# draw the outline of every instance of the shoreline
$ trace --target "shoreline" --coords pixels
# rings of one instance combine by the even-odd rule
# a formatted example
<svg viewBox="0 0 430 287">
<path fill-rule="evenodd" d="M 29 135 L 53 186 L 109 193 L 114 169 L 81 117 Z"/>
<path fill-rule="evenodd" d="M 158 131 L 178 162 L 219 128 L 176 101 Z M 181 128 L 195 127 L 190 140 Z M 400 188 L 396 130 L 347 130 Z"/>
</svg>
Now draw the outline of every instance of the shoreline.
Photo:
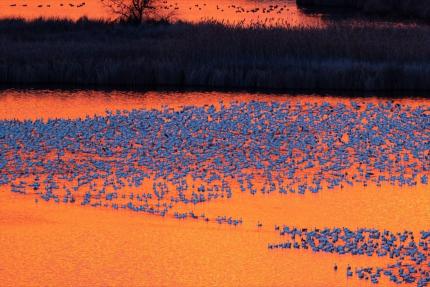
<svg viewBox="0 0 430 287">
<path fill-rule="evenodd" d="M 359 26 L 333 22 L 325 27 L 270 27 L 259 25 L 249 27 L 227 26 L 214 22 L 195 24 L 181 22 L 170 24 L 146 24 L 134 26 L 84 19 L 78 21 L 39 19 L 28 21 L 20 19 L 0 20 L 0 86 L 69 86 L 74 88 L 97 87 L 105 88 L 146 89 L 168 88 L 177 89 L 235 90 L 319 92 L 333 91 L 352 92 L 422 92 L 430 90 L 430 60 L 425 60 L 430 41 L 430 26 L 418 26 L 398 27 L 368 24 Z"/>
<path fill-rule="evenodd" d="M 377 90 L 373 91 L 351 90 L 314 90 L 268 89 L 234 88 L 213 88 L 194 86 L 180 87 L 182 86 L 157 86 L 153 87 L 137 86 L 137 87 L 105 85 L 73 85 L 51 84 L 15 84 L 11 85 L 0 84 L 0 97 L 9 91 L 20 92 L 37 92 L 46 91 L 71 92 L 69 93 L 90 91 L 112 93 L 118 92 L 126 94 L 129 93 L 142 93 L 142 94 L 155 92 L 164 93 L 177 93 L 181 94 L 192 93 L 222 93 L 235 95 L 240 93 L 254 95 L 259 95 L 282 96 L 287 95 L 292 97 L 311 96 L 317 96 L 323 98 L 328 97 L 353 99 L 362 98 L 397 99 L 419 99 L 428 100 L 430 96 L 427 91 L 407 90 Z"/>
<path fill-rule="evenodd" d="M 365 15 L 394 16 L 410 19 L 430 20 L 430 3 L 425 1 L 417 0 L 400 1 L 396 0 L 296 0 L 297 6 L 306 9 L 320 9 L 325 11 L 329 11 L 335 9 L 345 9 L 362 13 Z"/>
</svg>

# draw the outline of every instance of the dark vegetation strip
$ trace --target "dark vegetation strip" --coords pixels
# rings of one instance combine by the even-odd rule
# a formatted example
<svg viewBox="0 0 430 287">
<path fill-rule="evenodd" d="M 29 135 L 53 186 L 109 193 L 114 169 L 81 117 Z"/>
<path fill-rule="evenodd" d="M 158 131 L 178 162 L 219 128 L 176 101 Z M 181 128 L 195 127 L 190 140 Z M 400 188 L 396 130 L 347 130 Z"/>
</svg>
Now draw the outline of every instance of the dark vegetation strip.
<svg viewBox="0 0 430 287">
<path fill-rule="evenodd" d="M 364 13 L 384 15 L 390 16 L 394 15 L 415 18 L 430 19 L 430 1 L 426 0 L 296 0 L 297 4 L 302 7 L 317 8 L 335 8 L 354 9 Z"/>
<path fill-rule="evenodd" d="M 304 27 L 292 28 L 226 26 L 216 23 L 190 24 L 186 23 L 162 24 L 147 23 L 139 26 L 126 25 L 83 19 L 77 22 L 62 20 L 35 20 L 27 22 L 19 19 L 0 20 L 0 84 L 54 84 L 141 87 L 171 86 L 180 87 L 286 89 L 333 90 L 430 90 L 430 27 L 424 26 L 392 27 L 388 26 L 333 24 L 320 28 Z"/>
</svg>

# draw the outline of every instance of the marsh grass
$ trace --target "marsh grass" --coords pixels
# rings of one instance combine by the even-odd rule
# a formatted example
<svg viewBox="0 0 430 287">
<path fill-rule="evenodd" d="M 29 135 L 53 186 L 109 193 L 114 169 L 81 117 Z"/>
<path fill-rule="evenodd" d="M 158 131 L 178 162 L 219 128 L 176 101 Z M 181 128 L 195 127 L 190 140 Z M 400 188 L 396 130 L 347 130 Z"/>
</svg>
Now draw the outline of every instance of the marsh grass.
<svg viewBox="0 0 430 287">
<path fill-rule="evenodd" d="M 430 90 L 430 60 L 428 56 L 430 45 L 430 27 L 422 26 L 395 27 L 375 25 L 330 24 L 324 27 L 272 27 L 255 24 L 248 27 L 237 25 L 225 25 L 211 21 L 197 24 L 181 23 L 148 23 L 136 26 L 84 19 L 78 21 L 38 19 L 30 21 L 19 19 L 0 20 L 0 84 L 52 85 L 150 87 L 172 86 L 180 87 L 284 89 L 331 90 Z"/>
</svg>

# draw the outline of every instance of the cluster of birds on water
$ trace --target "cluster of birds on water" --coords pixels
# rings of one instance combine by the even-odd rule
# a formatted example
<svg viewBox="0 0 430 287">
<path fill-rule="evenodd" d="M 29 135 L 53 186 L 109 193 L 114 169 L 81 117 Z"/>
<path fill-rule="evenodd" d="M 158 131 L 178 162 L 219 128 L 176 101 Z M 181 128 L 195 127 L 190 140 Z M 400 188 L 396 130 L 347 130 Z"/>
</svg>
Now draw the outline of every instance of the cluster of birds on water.
<svg viewBox="0 0 430 287">
<path fill-rule="evenodd" d="M 290 10 L 287 5 L 286 5 L 271 4 L 269 5 L 265 7 L 257 7 L 249 8 L 238 5 L 228 5 L 227 7 L 228 9 L 232 9 L 237 13 L 257 13 L 270 14 L 272 13 L 281 14 L 286 11 Z M 218 5 L 217 4 L 216 9 L 222 12 L 224 12 L 224 8 Z"/>
<path fill-rule="evenodd" d="M 107 112 L 106 116 L 89 117 L 77 120 L 57 119 L 26 121 L 0 121 L 0 185 L 9 185 L 13 191 L 27 193 L 30 186 L 32 193 L 46 200 L 73 202 L 78 198 L 84 198 L 82 205 L 90 204 L 125 208 L 128 200 L 136 210 L 165 215 L 172 206 L 178 204 L 196 204 L 222 198 L 231 198 L 234 190 L 253 194 L 278 192 L 286 195 L 290 193 L 304 194 L 308 192 L 317 193 L 324 189 L 344 188 L 348 186 L 389 183 L 397 186 L 427 184 L 430 167 L 430 117 L 423 107 L 412 108 L 388 103 L 377 105 L 369 104 L 362 106 L 353 102 L 350 107 L 343 104 L 304 104 L 249 102 L 215 106 L 195 107 L 189 106 L 182 109 L 142 110 Z M 117 194 L 125 187 L 129 194 Z"/>
<path fill-rule="evenodd" d="M 264 7 L 246 7 L 238 5 L 234 5 L 234 4 L 222 6 L 219 4 L 215 6 L 217 11 L 223 12 L 228 10 L 232 10 L 236 13 L 260 13 L 269 14 L 273 13 L 280 14 L 285 11 L 289 11 L 288 5 L 274 5 L 270 4 Z M 170 9 L 179 10 L 181 6 L 176 2 L 172 4 L 167 1 L 162 1 L 159 7 L 160 8 L 168 10 Z M 199 3 L 188 7 L 189 10 L 201 10 L 208 7 L 206 3 Z"/>
<path fill-rule="evenodd" d="M 207 222 L 211 221 L 211 218 L 207 216 L 203 213 L 199 215 L 192 211 L 184 212 L 176 212 L 178 211 L 174 212 L 174 218 L 179 219 L 184 219 L 189 218 L 197 220 L 199 219 L 203 220 Z M 234 226 L 240 225 L 244 222 L 242 218 L 234 218 L 230 216 L 229 217 L 225 216 L 218 216 L 213 219 L 213 221 L 219 224 L 226 224 Z"/>
<path fill-rule="evenodd" d="M 212 8 L 216 7 L 216 12 L 222 12 L 230 10 L 237 14 L 245 13 L 249 13 L 253 14 L 258 13 L 269 15 L 274 14 L 281 14 L 284 12 L 290 11 L 288 5 L 270 4 L 266 6 L 250 7 L 246 7 L 238 5 L 230 4 L 232 5 L 223 5 L 218 4 Z M 191 11 L 196 11 L 194 10 L 202 11 L 200 10 L 210 7 L 205 3 L 199 3 L 189 6 L 179 5 L 178 2 L 170 2 L 163 0 L 156 5 L 158 9 L 163 10 L 167 10 L 174 11 L 182 9 L 187 9 Z M 83 7 L 87 4 L 84 2 L 80 3 L 69 3 L 65 4 L 61 3 L 55 6 L 66 7 L 74 7 L 79 8 Z M 29 7 L 29 5 L 25 3 L 23 4 L 18 4 L 14 3 L 9 5 L 11 7 Z M 39 4 L 35 6 L 39 8 L 45 7 L 49 8 L 54 5 L 50 4 Z"/>
<path fill-rule="evenodd" d="M 68 4 L 60 3 L 57 5 L 60 7 L 68 7 L 66 6 L 80 8 L 85 6 L 87 4 L 84 2 L 82 2 L 77 4 L 73 3 L 66 3 Z M 23 4 L 14 4 L 16 3 L 8 5 L 11 7 L 29 7 L 29 5 L 25 3 Z M 40 8 L 44 7 L 48 8 L 52 8 L 50 7 L 54 5 L 48 4 L 44 4 L 46 5 L 41 4 L 37 4 L 36 7 Z"/>
<path fill-rule="evenodd" d="M 386 276 L 391 281 L 397 284 L 408 283 L 416 283 L 416 287 L 422 287 L 427 286 L 430 282 L 430 231 L 422 231 L 417 235 L 410 231 L 405 231 L 396 233 L 386 230 L 369 229 L 363 228 L 355 230 L 351 230 L 347 228 L 329 228 L 309 230 L 305 228 L 289 227 L 291 226 L 274 226 L 282 237 L 287 237 L 287 241 L 281 243 L 268 245 L 268 249 L 299 249 L 310 250 L 314 252 L 320 252 L 340 254 L 376 256 L 381 257 L 388 257 L 396 261 L 384 267 L 374 267 L 356 268 L 355 273 L 360 279 L 370 280 L 373 283 L 379 283 L 381 276 Z M 346 276 L 350 277 L 354 274 L 349 264 L 346 269 Z M 338 270 L 338 266 L 335 264 L 333 269 Z"/>
<path fill-rule="evenodd" d="M 345 189 L 350 186 L 384 185 L 403 186 L 428 185 L 430 170 L 430 111 L 428 107 L 411 107 L 387 100 L 377 104 L 352 101 L 348 104 L 321 102 L 264 102 L 256 101 L 200 106 L 185 106 L 180 108 L 144 109 L 125 111 L 107 111 L 105 115 L 76 119 L 0 120 L 0 190 L 34 197 L 36 202 L 40 200 L 66 204 L 129 210 L 137 212 L 180 219 L 189 218 L 236 226 L 242 224 L 243 219 L 222 215 L 212 218 L 191 212 L 197 205 L 220 199 L 229 199 L 236 193 L 247 193 L 251 195 L 279 193 L 283 195 L 325 192 L 335 189 Z M 273 248 L 304 246 L 322 251 L 392 254 L 416 260 L 422 243 L 400 250 L 393 244 L 384 253 L 382 244 L 377 247 L 369 241 L 359 247 L 343 246 L 332 241 L 335 235 L 343 241 L 372 231 L 363 230 L 352 233 L 341 230 L 301 232 L 303 241 L 285 245 L 269 245 Z M 376 282 L 382 270 L 374 274 L 374 269 L 364 269 L 359 272 Z M 282 232 L 289 234 L 294 231 L 282 227 Z M 392 236 L 381 233 L 378 240 Z M 420 287 L 429 281 L 418 281 Z"/>
</svg>

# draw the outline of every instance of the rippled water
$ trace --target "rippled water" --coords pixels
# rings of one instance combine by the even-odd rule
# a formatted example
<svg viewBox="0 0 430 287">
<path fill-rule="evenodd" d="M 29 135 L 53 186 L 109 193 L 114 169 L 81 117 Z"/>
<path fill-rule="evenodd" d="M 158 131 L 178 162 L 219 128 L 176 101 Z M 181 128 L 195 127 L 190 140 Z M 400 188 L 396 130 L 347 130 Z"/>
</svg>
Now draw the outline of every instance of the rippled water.
<svg viewBox="0 0 430 287">
<path fill-rule="evenodd" d="M 24 91 L 8 90 L 0 93 L 0 173 L 9 177 L 0 186 L 0 280 L 4 286 L 45 285 L 192 286 L 373 286 L 369 281 L 346 276 L 346 268 L 384 267 L 397 261 L 388 257 L 325 253 L 299 249 L 268 249 L 268 245 L 287 241 L 274 227 L 283 225 L 309 229 L 329 227 L 373 228 L 395 232 L 410 230 L 416 234 L 427 229 L 430 221 L 430 188 L 422 179 L 429 174 L 430 101 L 425 99 L 396 99 L 323 97 L 315 95 L 261 94 L 206 92 L 147 92 L 30 90 Z M 237 182 L 243 176 L 252 176 L 253 188 L 241 187 Z M 127 186 L 142 170 L 149 176 L 136 186 Z M 188 188 L 181 196 L 177 189 L 183 185 L 175 181 L 173 174 L 187 181 Z M 86 183 L 76 184 L 77 176 L 83 180 L 106 171 L 106 177 L 94 177 Z M 190 191 L 203 194 L 204 202 L 194 201 Z M 205 170 L 214 171 L 221 179 L 210 180 Z M 382 276 L 380 286 L 398 286 Z M 322 187 L 316 193 L 309 190 L 319 180 Z M 242 222 L 236 225 L 225 222 L 223 216 Z M 366 152 L 373 154 L 362 159 L 363 163 L 353 162 Z M 143 160 L 134 170 L 133 155 Z M 167 191 L 157 201 L 154 190 Z M 289 169 L 296 169 L 293 178 L 288 176 Z M 140 205 L 144 207 L 137 212 L 131 210 Z M 193 131 L 180 140 L 177 136 Z M 116 138 L 127 144 L 114 144 Z M 304 195 L 299 186 L 306 183 Z M 217 165 L 217 157 L 225 162 Z M 99 192 L 106 181 L 104 193 Z M 44 188 L 53 184 L 59 188 Z M 196 191 L 203 185 L 206 191 Z M 276 188 L 269 191 L 272 182 Z"/>
</svg>

